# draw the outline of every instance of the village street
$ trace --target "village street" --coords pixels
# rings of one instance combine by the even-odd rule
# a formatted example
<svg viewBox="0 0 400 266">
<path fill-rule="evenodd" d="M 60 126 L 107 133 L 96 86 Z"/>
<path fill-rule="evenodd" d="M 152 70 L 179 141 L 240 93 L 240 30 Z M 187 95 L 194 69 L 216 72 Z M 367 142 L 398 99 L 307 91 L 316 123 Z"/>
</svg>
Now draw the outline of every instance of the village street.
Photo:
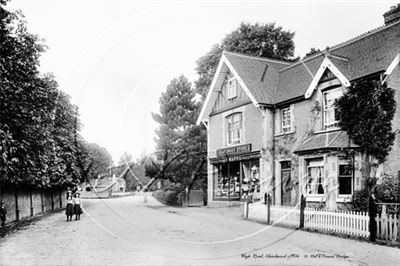
<svg viewBox="0 0 400 266">
<path fill-rule="evenodd" d="M 44 218 L 27 227 L 0 240 L 0 265 L 7 265 L 393 265 L 397 264 L 400 257 L 400 249 L 376 245 L 365 242 L 350 240 L 319 234 L 276 227 L 269 228 L 265 225 L 244 220 L 240 216 L 240 208 L 174 208 L 161 205 L 150 196 L 133 196 L 129 197 L 100 200 L 84 200 L 85 212 L 79 221 L 66 222 L 64 212 L 59 212 Z"/>
</svg>

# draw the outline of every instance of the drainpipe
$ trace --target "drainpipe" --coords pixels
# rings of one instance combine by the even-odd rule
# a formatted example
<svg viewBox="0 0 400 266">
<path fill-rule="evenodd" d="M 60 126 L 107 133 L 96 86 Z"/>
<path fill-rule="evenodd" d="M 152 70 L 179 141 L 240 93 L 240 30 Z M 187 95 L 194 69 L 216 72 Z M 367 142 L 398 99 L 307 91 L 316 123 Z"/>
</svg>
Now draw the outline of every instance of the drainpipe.
<svg viewBox="0 0 400 266">
<path fill-rule="evenodd" d="M 268 113 L 267 115 L 268 110 L 272 112 L 272 115 L 270 117 L 272 121 L 267 122 L 262 126 L 266 128 L 264 133 L 266 138 L 265 140 L 266 142 L 271 141 L 270 160 L 270 167 L 268 170 L 270 171 L 271 177 L 270 184 L 266 184 L 270 190 L 269 186 L 272 186 L 272 190 L 266 192 L 272 194 L 272 204 L 275 205 L 275 151 L 274 135 L 275 129 L 275 106 L 262 106 L 261 108 L 262 114 L 264 118 L 264 123 L 266 117 L 270 115 Z M 267 131 L 271 129 L 271 132 Z"/>
<path fill-rule="evenodd" d="M 272 109 L 272 159 L 271 168 L 272 166 L 271 172 L 272 176 L 272 180 L 273 188 L 272 186 L 273 191 L 272 192 L 273 197 L 272 201 L 274 206 L 276 203 L 276 193 L 275 170 L 275 130 L 275 112 L 276 108 L 275 105 Z"/>
</svg>

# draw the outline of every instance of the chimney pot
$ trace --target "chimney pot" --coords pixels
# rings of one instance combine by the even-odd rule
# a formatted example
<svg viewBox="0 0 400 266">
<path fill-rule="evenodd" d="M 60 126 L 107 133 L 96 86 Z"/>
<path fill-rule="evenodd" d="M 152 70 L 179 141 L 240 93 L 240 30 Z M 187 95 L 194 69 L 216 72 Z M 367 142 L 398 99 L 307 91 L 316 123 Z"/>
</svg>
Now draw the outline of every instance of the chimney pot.
<svg viewBox="0 0 400 266">
<path fill-rule="evenodd" d="M 400 20 L 400 3 L 398 3 L 397 6 L 391 6 L 389 11 L 388 11 L 383 14 L 384 20 L 385 25 L 390 25 L 388 24 L 394 23 Z"/>
</svg>

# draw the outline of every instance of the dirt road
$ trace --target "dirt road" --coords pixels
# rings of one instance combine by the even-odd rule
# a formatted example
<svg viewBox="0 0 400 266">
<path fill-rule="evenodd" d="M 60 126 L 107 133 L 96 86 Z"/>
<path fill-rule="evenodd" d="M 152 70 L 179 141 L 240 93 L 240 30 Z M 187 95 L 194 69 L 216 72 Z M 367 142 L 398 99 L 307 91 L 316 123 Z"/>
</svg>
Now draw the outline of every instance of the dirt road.
<svg viewBox="0 0 400 266">
<path fill-rule="evenodd" d="M 133 196 L 123 198 L 100 200 L 86 200 L 84 204 L 85 212 L 79 221 L 66 222 L 64 213 L 57 213 L 42 219 L 27 227 L 0 240 L 0 265 L 7 265 L 214 265 L 398 265 L 400 258 L 400 249 L 313 233 L 268 226 L 241 219 L 239 208 L 175 208 L 163 206 L 148 195 L 146 204 L 143 196 Z"/>
</svg>

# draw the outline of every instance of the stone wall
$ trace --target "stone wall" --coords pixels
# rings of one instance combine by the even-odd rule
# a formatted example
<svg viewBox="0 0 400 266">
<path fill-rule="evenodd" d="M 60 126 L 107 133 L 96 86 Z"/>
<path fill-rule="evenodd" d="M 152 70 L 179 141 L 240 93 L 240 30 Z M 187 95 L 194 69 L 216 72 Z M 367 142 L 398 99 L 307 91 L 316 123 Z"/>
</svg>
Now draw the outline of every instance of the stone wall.
<svg viewBox="0 0 400 266">
<path fill-rule="evenodd" d="M 27 186 L 3 185 L 0 185 L 0 201 L 3 201 L 7 210 L 7 214 L 6 223 L 8 223 L 47 212 L 61 209 L 65 207 L 66 191 L 59 188 L 50 190 L 51 189 L 43 190 Z"/>
</svg>

